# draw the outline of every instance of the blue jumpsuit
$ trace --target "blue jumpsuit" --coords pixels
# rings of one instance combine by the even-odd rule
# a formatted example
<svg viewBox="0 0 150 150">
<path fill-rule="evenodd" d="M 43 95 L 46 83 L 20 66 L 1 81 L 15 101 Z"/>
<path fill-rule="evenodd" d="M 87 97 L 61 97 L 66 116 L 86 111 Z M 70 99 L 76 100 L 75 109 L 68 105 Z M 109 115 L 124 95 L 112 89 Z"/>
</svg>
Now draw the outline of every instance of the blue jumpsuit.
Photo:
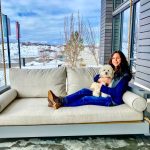
<svg viewBox="0 0 150 150">
<path fill-rule="evenodd" d="M 128 84 L 131 78 L 130 78 L 128 74 L 123 74 L 125 75 L 117 79 L 115 79 L 111 88 L 104 85 L 103 84 L 100 91 L 109 95 L 111 95 L 107 97 L 103 97 L 99 96 L 99 97 L 92 96 L 92 91 L 89 89 L 85 88 L 78 91 L 74 93 L 63 98 L 62 103 L 64 107 L 74 106 L 91 105 L 108 106 L 118 105 L 123 104 L 123 102 L 122 97 L 124 93 L 127 89 L 128 88 Z M 97 75 L 94 77 L 94 81 L 97 82 L 99 77 L 99 75 Z"/>
</svg>

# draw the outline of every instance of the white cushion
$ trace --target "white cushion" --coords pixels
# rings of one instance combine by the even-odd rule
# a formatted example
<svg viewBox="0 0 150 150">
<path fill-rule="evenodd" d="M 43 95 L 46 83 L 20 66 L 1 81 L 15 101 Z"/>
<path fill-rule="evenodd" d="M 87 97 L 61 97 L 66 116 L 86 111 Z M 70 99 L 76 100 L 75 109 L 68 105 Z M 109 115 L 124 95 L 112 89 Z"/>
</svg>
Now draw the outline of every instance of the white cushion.
<svg viewBox="0 0 150 150">
<path fill-rule="evenodd" d="M 93 81 L 94 76 L 99 73 L 99 69 L 101 68 L 67 68 L 67 94 L 71 94 L 83 88 L 90 88 L 91 85 Z"/>
<path fill-rule="evenodd" d="M 125 121 L 132 121 L 143 120 L 143 114 L 142 112 L 138 112 L 133 109 L 132 109 L 126 104 L 121 105 L 117 106 L 109 107 L 100 106 L 88 105 L 76 107 L 62 107 L 56 110 L 47 106 L 48 105 L 47 98 L 24 98 L 20 99 L 17 99 L 12 102 L 0 115 L 0 125 L 30 125 L 51 124 L 58 124 L 79 123 L 85 123 L 104 122 Z"/>
<path fill-rule="evenodd" d="M 17 95 L 17 91 L 13 89 L 11 89 L 5 92 L 0 95 L 0 112 L 10 103 L 15 99 Z"/>
<path fill-rule="evenodd" d="M 147 106 L 147 101 L 142 97 L 132 92 L 128 91 L 124 93 L 123 97 L 123 101 L 132 108 L 136 110 L 137 111 L 141 112 L 145 110 Z"/>
<path fill-rule="evenodd" d="M 56 95 L 61 96 L 65 96 L 66 94 L 66 69 L 62 67 L 58 67 L 60 68 L 44 69 L 10 69 L 10 80 L 11 88 L 16 89 L 18 93 L 18 97 L 47 97 L 48 90 L 52 90 Z"/>
</svg>

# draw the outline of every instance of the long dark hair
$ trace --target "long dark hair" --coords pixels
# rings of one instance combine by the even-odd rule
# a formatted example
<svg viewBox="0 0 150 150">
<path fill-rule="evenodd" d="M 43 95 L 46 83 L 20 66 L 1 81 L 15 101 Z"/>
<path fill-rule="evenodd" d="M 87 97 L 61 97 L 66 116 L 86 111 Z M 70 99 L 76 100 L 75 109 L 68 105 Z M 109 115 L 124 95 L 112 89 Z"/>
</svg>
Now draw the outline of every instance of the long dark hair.
<svg viewBox="0 0 150 150">
<path fill-rule="evenodd" d="M 117 67 L 117 70 L 115 70 L 115 77 L 120 77 L 127 73 L 130 77 L 131 79 L 132 77 L 132 73 L 129 66 L 128 62 L 124 54 L 122 53 L 124 52 L 118 51 L 114 51 L 111 56 L 110 61 L 109 59 L 109 63 L 113 68 L 114 70 L 115 68 L 115 67 L 112 63 L 112 59 L 114 55 L 115 53 L 116 55 L 116 53 L 120 55 L 121 61 L 120 65 Z"/>
</svg>

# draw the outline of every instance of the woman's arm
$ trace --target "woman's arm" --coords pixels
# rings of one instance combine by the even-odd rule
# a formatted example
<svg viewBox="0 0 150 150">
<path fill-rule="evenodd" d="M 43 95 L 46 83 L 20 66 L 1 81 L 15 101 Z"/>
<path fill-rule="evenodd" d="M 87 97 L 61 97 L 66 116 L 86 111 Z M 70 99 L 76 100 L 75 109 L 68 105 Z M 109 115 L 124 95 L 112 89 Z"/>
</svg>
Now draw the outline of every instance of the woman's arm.
<svg viewBox="0 0 150 150">
<path fill-rule="evenodd" d="M 127 90 L 129 81 L 130 81 L 130 77 L 128 76 L 124 76 L 115 87 L 111 88 L 112 87 L 108 87 L 104 85 L 101 86 L 101 92 L 108 94 L 112 97 L 113 101 L 118 105 L 123 103 L 122 98 L 123 95 L 126 90 Z"/>
</svg>

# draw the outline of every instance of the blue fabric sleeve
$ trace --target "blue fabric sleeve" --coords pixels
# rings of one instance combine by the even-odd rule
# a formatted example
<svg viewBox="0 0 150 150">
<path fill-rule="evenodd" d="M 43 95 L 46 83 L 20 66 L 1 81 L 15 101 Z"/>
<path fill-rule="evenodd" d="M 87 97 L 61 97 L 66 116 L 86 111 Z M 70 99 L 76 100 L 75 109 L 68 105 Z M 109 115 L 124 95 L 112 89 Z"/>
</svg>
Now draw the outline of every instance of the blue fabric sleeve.
<svg viewBox="0 0 150 150">
<path fill-rule="evenodd" d="M 98 82 L 98 80 L 100 77 L 100 75 L 98 73 L 94 78 L 94 82 Z"/>
<path fill-rule="evenodd" d="M 111 88 L 112 87 L 108 87 L 104 85 L 102 85 L 101 90 L 101 92 L 105 93 L 111 96 L 113 101 L 116 105 L 119 105 L 123 103 L 122 97 L 125 91 L 127 90 L 129 81 L 130 81 L 130 77 L 128 76 L 124 76 L 115 87 Z"/>
</svg>

